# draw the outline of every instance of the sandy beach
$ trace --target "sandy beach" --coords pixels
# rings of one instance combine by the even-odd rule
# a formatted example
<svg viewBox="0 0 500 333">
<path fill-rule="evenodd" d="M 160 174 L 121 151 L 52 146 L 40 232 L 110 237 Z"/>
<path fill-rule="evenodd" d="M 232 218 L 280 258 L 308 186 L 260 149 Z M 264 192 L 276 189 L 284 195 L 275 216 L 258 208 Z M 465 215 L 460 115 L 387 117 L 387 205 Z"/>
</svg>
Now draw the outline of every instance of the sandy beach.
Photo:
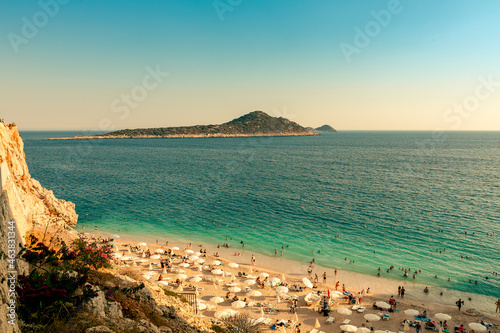
<svg viewBox="0 0 500 333">
<path fill-rule="evenodd" d="M 262 317 L 261 308 L 256 303 L 265 304 L 276 310 L 269 313 L 264 313 L 264 318 L 270 318 L 269 324 L 277 320 L 296 321 L 295 314 L 290 312 L 290 300 L 278 300 L 276 290 L 270 286 L 263 288 L 250 284 L 246 286 L 247 277 L 238 277 L 238 272 L 256 277 L 261 273 L 268 273 L 270 278 L 275 277 L 280 279 L 282 283 L 305 287 L 301 280 L 308 277 L 307 271 L 309 264 L 286 259 L 280 256 L 266 256 L 246 251 L 242 248 L 229 248 L 193 243 L 186 239 L 163 238 L 156 240 L 150 238 L 121 235 L 114 249 L 126 257 L 136 257 L 135 264 L 131 261 L 116 262 L 144 274 L 144 278 L 156 283 L 160 274 L 163 278 L 162 287 L 178 292 L 180 288 L 171 284 L 181 272 L 187 276 L 182 282 L 184 290 L 190 286 L 196 286 L 199 291 L 199 297 L 207 308 L 199 312 L 201 316 L 212 318 L 217 311 L 231 309 L 231 302 L 227 300 L 217 304 L 210 301 L 213 296 L 225 297 L 229 289 L 228 283 L 236 283 L 243 291 L 230 293 L 231 297 L 237 295 L 239 299 L 254 303 L 254 306 L 235 309 L 241 313 L 248 313 L 253 319 Z M 404 281 L 393 280 L 342 270 L 338 270 L 336 279 L 334 269 L 314 265 L 311 280 L 312 282 L 316 273 L 319 278 L 318 288 L 297 292 L 289 291 L 288 295 L 298 296 L 297 316 L 302 328 L 300 332 L 309 332 L 319 323 L 318 331 L 329 332 L 340 332 L 339 324 L 348 319 L 351 325 L 360 327 L 364 325 L 369 327 L 370 323 L 363 316 L 370 313 L 390 315 L 390 319 L 371 323 L 376 330 L 403 331 L 403 319 L 415 319 L 405 314 L 403 310 L 414 309 L 422 313 L 425 309 L 432 320 L 435 313 L 447 313 L 453 318 L 448 321 L 449 328 L 462 324 L 469 330 L 468 323 L 484 321 L 495 326 L 488 329 L 492 332 L 498 332 L 499 318 L 495 311 L 496 298 L 431 287 L 429 293 L 423 293 L 424 286 Z M 328 317 L 318 312 L 319 302 L 309 307 L 302 298 L 311 292 L 327 295 L 329 289 L 333 296 L 336 280 L 341 284 L 337 290 L 342 291 L 342 285 L 355 295 L 365 290 L 360 306 L 366 308 L 363 314 L 353 310 L 351 316 L 338 313 L 338 308 L 352 308 L 346 298 L 333 298 Z M 192 250 L 195 255 L 202 249 L 207 251 L 204 264 L 192 266 L 180 265 L 183 261 L 176 256 L 172 263 L 172 269 L 164 274 L 159 260 L 168 258 L 166 254 L 156 253 L 173 248 L 180 248 L 173 253 L 187 258 Z M 379 301 L 389 302 L 391 295 L 397 300 L 396 312 L 381 311 L 372 308 L 373 303 Z M 224 275 L 214 275 L 211 270 L 200 268 L 215 260 L 220 260 L 223 266 L 213 266 L 212 269 L 222 269 Z M 143 258 L 142 254 L 128 251 L 129 247 L 137 247 L 157 255 L 155 259 Z M 244 288 L 261 291 L 262 296 L 254 297 L 248 296 Z M 402 286 L 406 289 L 405 298 L 397 297 L 398 286 Z M 109 237 L 109 234 L 100 234 L 92 232 L 85 235 L 92 237 Z M 455 303 L 460 298 L 465 302 L 460 312 Z M 330 325 L 325 322 L 329 316 L 334 317 L 336 321 Z M 195 276 L 199 276 L 203 279 L 197 283 L 190 279 Z M 327 276 L 326 284 L 321 283 L 324 272 Z M 253 255 L 256 259 L 255 266 L 250 263 Z M 271 333 L 271 324 L 263 326 Z M 236 263 L 238 268 L 231 268 L 229 263 Z M 150 262 L 159 264 L 150 269 Z M 296 332 L 291 328 L 286 328 L 286 332 Z M 144 242 L 148 245 L 138 245 Z M 410 331 L 416 330 L 410 326 Z M 213 257 L 216 252 L 219 256 Z"/>
</svg>

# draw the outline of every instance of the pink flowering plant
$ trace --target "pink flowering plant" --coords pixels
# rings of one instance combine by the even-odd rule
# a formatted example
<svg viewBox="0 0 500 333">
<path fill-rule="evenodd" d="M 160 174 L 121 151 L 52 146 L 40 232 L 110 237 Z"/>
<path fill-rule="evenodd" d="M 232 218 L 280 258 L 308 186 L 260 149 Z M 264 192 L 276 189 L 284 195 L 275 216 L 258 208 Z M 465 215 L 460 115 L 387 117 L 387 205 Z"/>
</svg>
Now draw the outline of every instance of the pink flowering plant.
<svg viewBox="0 0 500 333">
<path fill-rule="evenodd" d="M 18 312 L 21 319 L 28 323 L 44 323 L 48 324 L 55 319 L 64 316 L 70 315 L 70 311 L 67 306 L 69 302 L 76 306 L 97 295 L 87 283 L 90 271 L 111 267 L 111 246 L 90 242 L 81 238 L 75 241 L 69 246 L 63 243 L 58 250 L 52 249 L 31 235 L 27 246 L 19 251 L 18 258 L 30 263 L 30 273 L 26 275 L 19 275 L 16 291 L 19 299 Z"/>
</svg>

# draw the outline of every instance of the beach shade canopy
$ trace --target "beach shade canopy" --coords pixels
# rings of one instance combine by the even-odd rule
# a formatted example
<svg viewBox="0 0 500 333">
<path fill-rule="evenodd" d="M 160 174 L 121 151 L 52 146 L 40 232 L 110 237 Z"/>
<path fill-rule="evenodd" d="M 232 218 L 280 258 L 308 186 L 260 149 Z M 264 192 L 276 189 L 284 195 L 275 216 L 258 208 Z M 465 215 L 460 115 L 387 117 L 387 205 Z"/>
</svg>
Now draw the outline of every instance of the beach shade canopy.
<svg viewBox="0 0 500 333">
<path fill-rule="evenodd" d="M 276 292 L 280 294 L 284 294 L 288 293 L 289 289 L 288 288 L 283 286 L 280 286 L 276 288 Z"/>
<path fill-rule="evenodd" d="M 172 247 L 171 250 L 179 250 L 179 247 Z"/>
<path fill-rule="evenodd" d="M 211 273 L 214 275 L 222 275 L 223 273 L 224 272 L 220 269 L 214 269 L 216 270 L 212 270 Z"/>
<path fill-rule="evenodd" d="M 231 303 L 231 306 L 234 308 L 242 308 L 246 306 L 246 303 L 242 301 L 235 301 Z"/>
<path fill-rule="evenodd" d="M 258 274 L 259 277 L 264 278 L 269 277 L 269 274 L 264 272 L 262 272 Z"/>
<path fill-rule="evenodd" d="M 230 309 L 225 309 L 227 310 L 219 311 L 215 312 L 214 317 L 218 319 L 223 319 L 231 317 L 236 315 L 240 312 Z"/>
<path fill-rule="evenodd" d="M 263 294 L 259 291 L 255 290 L 252 290 L 248 292 L 247 295 L 255 297 L 261 296 Z"/>
<path fill-rule="evenodd" d="M 484 332 L 488 329 L 486 327 L 478 323 L 468 323 L 469 327 L 476 332 Z"/>
<path fill-rule="evenodd" d="M 213 260 L 215 261 L 212 261 L 208 264 L 210 265 L 217 266 L 221 264 L 221 262 L 217 260 Z"/>
<path fill-rule="evenodd" d="M 241 288 L 234 286 L 236 287 L 231 287 L 227 289 L 231 292 L 237 293 L 235 292 L 240 292 L 241 290 Z"/>
<path fill-rule="evenodd" d="M 137 245 L 141 246 L 146 246 L 148 245 L 144 242 L 142 242 Z"/>
<path fill-rule="evenodd" d="M 346 315 L 351 315 L 352 313 L 353 312 L 349 309 L 345 308 L 338 308 L 337 311 L 339 314 Z"/>
<path fill-rule="evenodd" d="M 281 280 L 279 278 L 275 277 L 270 279 L 269 278 L 269 282 L 273 284 L 277 284 L 280 283 Z"/>
<path fill-rule="evenodd" d="M 409 316 L 416 316 L 420 314 L 421 313 L 417 310 L 413 309 L 408 309 L 404 311 L 405 314 Z"/>
<path fill-rule="evenodd" d="M 158 283 L 166 286 L 168 285 L 168 282 L 166 281 L 158 281 Z"/>
<path fill-rule="evenodd" d="M 195 262 L 193 261 L 199 260 L 199 257 L 195 255 L 191 255 L 193 256 L 189 256 L 188 260 L 189 258 L 189 260 Z"/>
<path fill-rule="evenodd" d="M 434 316 L 435 318 L 439 320 L 444 320 L 442 321 L 447 320 L 445 321 L 450 320 L 451 320 L 452 317 L 450 315 L 443 313 L 436 313 Z"/>
<path fill-rule="evenodd" d="M 185 270 L 183 269 L 174 269 L 173 272 L 180 274 L 185 273 Z"/>
<path fill-rule="evenodd" d="M 370 333 L 370 329 L 366 327 L 360 327 L 357 329 L 357 333 Z"/>
<path fill-rule="evenodd" d="M 175 276 L 175 278 L 181 280 L 185 280 L 187 277 L 187 275 L 183 274 L 179 274 Z"/>
<path fill-rule="evenodd" d="M 195 262 L 193 263 L 198 264 L 202 264 L 206 261 L 203 259 L 197 259 L 193 261 Z"/>
<path fill-rule="evenodd" d="M 182 263 L 178 265 L 181 267 L 182 267 L 186 268 L 191 266 L 187 263 Z"/>
<path fill-rule="evenodd" d="M 351 325 L 341 325 L 340 328 L 342 331 L 347 332 L 357 332 L 358 327 Z"/>
<path fill-rule="evenodd" d="M 199 276 L 194 276 L 188 280 L 191 282 L 196 282 L 194 283 L 202 281 L 202 278 Z"/>
<path fill-rule="evenodd" d="M 194 254 L 194 251 L 189 249 L 184 251 L 186 252 L 184 253 L 189 254 Z"/>
<path fill-rule="evenodd" d="M 220 303 L 224 302 L 224 298 L 220 297 L 218 297 L 214 296 L 216 297 L 211 297 L 210 300 L 212 302 L 218 304 L 216 303 Z"/>
<path fill-rule="evenodd" d="M 113 234 L 109 237 L 114 238 L 120 238 L 120 236 L 116 234 Z"/>
<path fill-rule="evenodd" d="M 309 288 L 313 288 L 313 285 L 309 279 L 305 278 L 303 278 L 302 281 L 305 286 L 305 287 Z"/>
<path fill-rule="evenodd" d="M 152 259 L 157 260 L 161 258 L 160 255 L 153 255 L 149 257 L 151 258 L 149 259 Z"/>
<path fill-rule="evenodd" d="M 163 253 L 166 252 L 162 249 L 156 249 L 155 252 L 158 253 Z"/>
<path fill-rule="evenodd" d="M 390 309 L 391 308 L 390 304 L 387 303 L 383 301 L 379 301 L 375 303 L 376 306 L 380 308 L 386 309 Z"/>
<path fill-rule="evenodd" d="M 313 327 L 317 328 L 320 328 L 321 326 L 317 318 L 316 319 L 315 326 Z"/>
<path fill-rule="evenodd" d="M 235 268 L 239 267 L 239 265 L 235 263 L 230 263 L 229 262 L 228 267 Z"/>
<path fill-rule="evenodd" d="M 251 279 L 248 279 L 243 282 L 245 285 L 253 285 L 257 282 L 256 281 Z"/>
<path fill-rule="evenodd" d="M 380 316 L 375 314 L 365 314 L 364 317 L 366 320 L 371 322 L 378 321 L 380 320 Z"/>
</svg>

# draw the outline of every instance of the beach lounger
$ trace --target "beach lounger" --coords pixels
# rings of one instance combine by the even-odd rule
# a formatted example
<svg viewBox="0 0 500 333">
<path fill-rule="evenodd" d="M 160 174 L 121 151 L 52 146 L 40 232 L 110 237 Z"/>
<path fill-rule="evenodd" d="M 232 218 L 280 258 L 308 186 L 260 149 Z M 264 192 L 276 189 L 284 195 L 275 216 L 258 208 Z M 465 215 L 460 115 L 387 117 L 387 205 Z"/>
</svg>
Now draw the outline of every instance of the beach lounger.
<svg viewBox="0 0 500 333">
<path fill-rule="evenodd" d="M 326 320 L 326 324 L 333 324 L 335 322 L 335 318 L 334 317 L 330 317 Z"/>
<path fill-rule="evenodd" d="M 350 324 L 351 321 L 349 319 L 345 319 L 342 323 L 342 325 L 346 325 Z"/>
<path fill-rule="evenodd" d="M 389 320 L 390 318 L 391 317 L 387 314 L 383 314 L 382 319 L 383 320 Z"/>
<path fill-rule="evenodd" d="M 309 332 L 311 333 L 319 333 L 317 329 L 314 329 Z"/>
</svg>

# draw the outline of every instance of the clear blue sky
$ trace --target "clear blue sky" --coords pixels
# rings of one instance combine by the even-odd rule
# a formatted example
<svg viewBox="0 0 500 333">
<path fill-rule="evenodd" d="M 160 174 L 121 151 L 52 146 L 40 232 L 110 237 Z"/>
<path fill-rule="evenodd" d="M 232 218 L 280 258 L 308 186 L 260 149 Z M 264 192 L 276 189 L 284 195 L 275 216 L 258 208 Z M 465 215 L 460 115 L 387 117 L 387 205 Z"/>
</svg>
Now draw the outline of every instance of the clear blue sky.
<svg viewBox="0 0 500 333">
<path fill-rule="evenodd" d="M 262 110 L 274 116 L 285 116 L 305 126 L 317 126 L 327 123 L 342 130 L 500 130 L 500 27 L 500 2 L 493 0 L 475 1 L 453 0 L 350 1 L 244 0 L 135 1 L 59 0 L 34 1 L 5 0 L 0 3 L 2 18 L 0 22 L 0 116 L 8 122 L 16 122 L 22 130 L 85 129 L 89 130 L 221 123 L 254 110 Z M 168 74 L 155 81 L 148 72 L 157 69 Z M 357 31 L 371 34 L 363 40 Z"/>
</svg>

